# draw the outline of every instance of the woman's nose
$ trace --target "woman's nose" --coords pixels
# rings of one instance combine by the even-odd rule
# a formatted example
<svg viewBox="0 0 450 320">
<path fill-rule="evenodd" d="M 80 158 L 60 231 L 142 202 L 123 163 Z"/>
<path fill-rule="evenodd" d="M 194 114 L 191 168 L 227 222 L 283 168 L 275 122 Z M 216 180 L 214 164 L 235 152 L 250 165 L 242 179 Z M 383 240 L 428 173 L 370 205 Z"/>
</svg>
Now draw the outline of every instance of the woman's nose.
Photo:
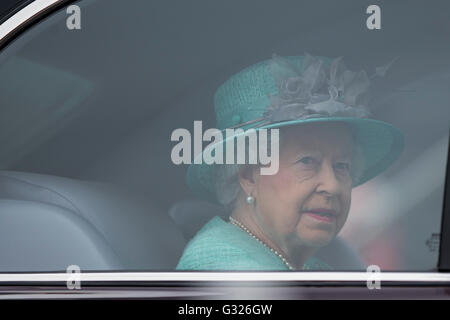
<svg viewBox="0 0 450 320">
<path fill-rule="evenodd" d="M 317 188 L 317 192 L 325 192 L 332 195 L 339 193 L 340 189 L 340 183 L 337 178 L 332 164 L 324 161 L 321 166 L 320 171 L 318 174 L 318 179 L 319 179 Z"/>
</svg>

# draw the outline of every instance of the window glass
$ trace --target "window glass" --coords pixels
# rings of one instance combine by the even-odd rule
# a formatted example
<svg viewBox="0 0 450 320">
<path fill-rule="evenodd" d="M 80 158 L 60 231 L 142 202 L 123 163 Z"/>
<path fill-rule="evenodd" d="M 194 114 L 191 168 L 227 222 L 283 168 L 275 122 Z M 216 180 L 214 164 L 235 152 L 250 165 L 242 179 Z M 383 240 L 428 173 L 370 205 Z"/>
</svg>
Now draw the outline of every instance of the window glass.
<svg viewBox="0 0 450 320">
<path fill-rule="evenodd" d="M 83 270 L 364 270 L 373 264 L 383 271 L 433 271 L 437 266 L 449 132 L 450 41 L 449 3 L 429 7 L 424 1 L 384 2 L 367 12 L 370 3 L 349 1 L 143 1 L 85 1 L 74 2 L 77 7 L 66 7 L 37 23 L 3 49 L 0 55 L 0 251 L 0 271 L 56 271 L 75 264 Z"/>
</svg>

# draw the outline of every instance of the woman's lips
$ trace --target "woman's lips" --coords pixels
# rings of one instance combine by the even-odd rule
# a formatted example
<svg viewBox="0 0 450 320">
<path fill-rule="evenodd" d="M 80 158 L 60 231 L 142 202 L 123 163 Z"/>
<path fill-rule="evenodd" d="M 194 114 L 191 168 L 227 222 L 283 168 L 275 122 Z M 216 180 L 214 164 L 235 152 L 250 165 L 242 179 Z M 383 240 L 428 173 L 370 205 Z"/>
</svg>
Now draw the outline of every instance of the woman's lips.
<svg viewBox="0 0 450 320">
<path fill-rule="evenodd" d="M 324 222 L 331 223 L 335 221 L 337 216 L 337 212 L 335 210 L 323 208 L 319 208 L 321 209 L 309 209 L 304 211 L 303 213 L 319 221 Z"/>
<path fill-rule="evenodd" d="M 317 220 L 325 222 L 330 223 L 334 222 L 336 218 L 335 216 L 322 216 L 318 214 L 307 212 L 305 212 L 307 215 Z"/>
</svg>

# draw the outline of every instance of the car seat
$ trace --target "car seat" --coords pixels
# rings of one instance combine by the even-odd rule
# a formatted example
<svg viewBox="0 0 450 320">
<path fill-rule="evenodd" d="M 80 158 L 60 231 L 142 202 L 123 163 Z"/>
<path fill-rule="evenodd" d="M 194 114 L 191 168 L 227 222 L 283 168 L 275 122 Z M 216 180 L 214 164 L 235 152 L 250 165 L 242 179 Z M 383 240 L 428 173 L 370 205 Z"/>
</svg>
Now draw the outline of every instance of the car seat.
<svg viewBox="0 0 450 320">
<path fill-rule="evenodd" d="M 186 241 L 174 222 L 167 215 L 150 202 L 117 187 L 104 184 L 40 174 L 6 171 L 0 171 L 0 257 L 0 272 L 15 271 L 63 271 L 70 265 L 78 265 L 82 270 L 173 270 L 184 248 Z"/>
</svg>

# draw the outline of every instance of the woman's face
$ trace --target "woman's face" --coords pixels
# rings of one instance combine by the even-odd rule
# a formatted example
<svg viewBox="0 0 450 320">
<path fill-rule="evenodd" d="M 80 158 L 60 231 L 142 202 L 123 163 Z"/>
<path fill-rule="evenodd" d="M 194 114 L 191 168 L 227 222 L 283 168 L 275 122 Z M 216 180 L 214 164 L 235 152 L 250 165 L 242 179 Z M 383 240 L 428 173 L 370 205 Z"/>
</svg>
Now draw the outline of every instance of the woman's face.
<svg viewBox="0 0 450 320">
<path fill-rule="evenodd" d="M 324 246 L 337 235 L 343 226 L 347 218 L 351 201 L 352 180 L 350 173 L 353 141 L 349 130 L 345 125 L 337 123 L 311 124 L 302 126 L 283 128 L 281 132 L 280 160 L 278 173 L 274 175 L 260 175 L 256 169 L 253 195 L 256 199 L 255 206 L 256 217 L 265 234 L 282 246 L 301 245 L 316 247 Z M 322 209 L 333 210 L 332 214 L 326 214 L 315 212 Z"/>
</svg>

